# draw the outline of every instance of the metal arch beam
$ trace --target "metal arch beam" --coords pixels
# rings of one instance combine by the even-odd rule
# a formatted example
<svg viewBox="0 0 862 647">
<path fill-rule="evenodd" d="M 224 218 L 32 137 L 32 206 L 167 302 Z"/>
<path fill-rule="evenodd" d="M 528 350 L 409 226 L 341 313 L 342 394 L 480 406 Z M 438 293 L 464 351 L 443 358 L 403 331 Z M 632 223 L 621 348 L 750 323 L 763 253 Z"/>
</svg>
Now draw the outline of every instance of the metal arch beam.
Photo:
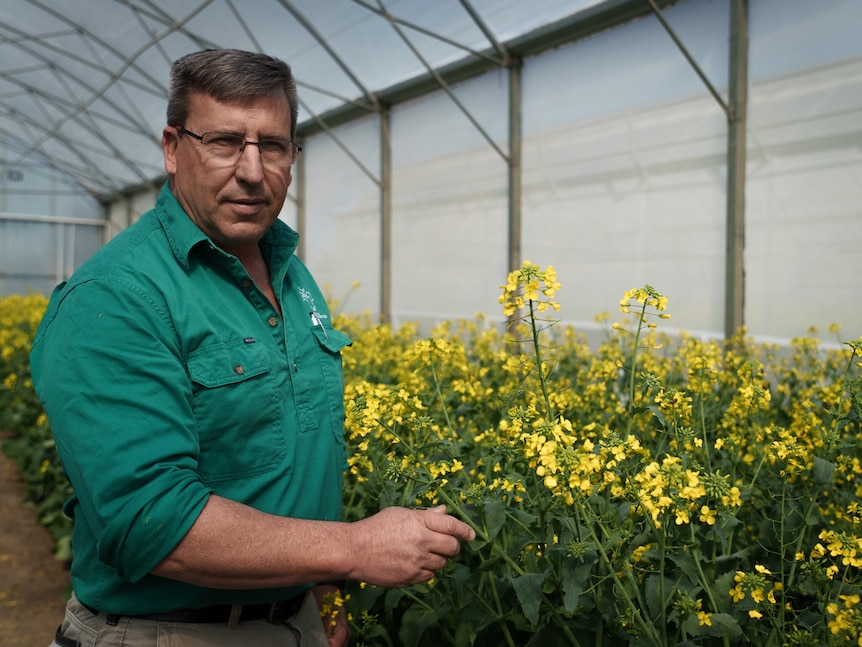
<svg viewBox="0 0 862 647">
<path fill-rule="evenodd" d="M 185 28 L 188 19 L 175 19 L 172 15 L 165 12 L 162 8 L 157 6 L 150 0 L 142 0 L 151 9 L 147 13 L 141 6 L 130 6 L 130 0 L 114 0 L 120 4 L 131 7 L 142 26 L 146 26 L 142 19 L 144 16 L 184 35 L 202 49 L 209 48 L 218 48 L 217 44 L 194 33 Z M 190 17 L 195 15 L 204 9 L 213 0 L 204 0 L 203 4 L 197 7 Z M 154 42 L 165 57 L 166 61 L 171 62 L 171 57 L 165 54 L 158 41 Z M 157 32 L 148 29 L 151 39 L 155 39 Z M 158 83 L 159 87 L 165 88 L 164 95 L 168 94 L 164 83 Z"/>
<path fill-rule="evenodd" d="M 375 109 L 378 107 L 377 98 L 368 91 L 346 63 L 332 48 L 327 40 L 320 34 L 306 17 L 296 9 L 289 0 L 277 0 L 308 32 L 329 55 L 366 98 Z"/>
<path fill-rule="evenodd" d="M 46 159 L 50 159 L 51 165 L 61 169 L 64 169 L 76 178 L 84 177 L 97 178 L 109 189 L 116 188 L 111 185 L 107 176 L 81 152 L 80 147 L 72 140 L 58 133 L 52 136 L 76 158 L 81 161 L 82 166 L 77 166 L 66 161 L 43 154 Z M 15 111 L 6 112 L 15 122 L 32 128 L 38 132 L 44 134 L 44 126 L 28 117 Z M 26 142 L 27 146 L 20 151 L 17 158 L 13 161 L 6 161 L 0 162 L 0 168 L 4 168 L 18 165 L 37 149 L 30 142 Z M 10 136 L 14 136 L 19 141 L 23 141 L 18 134 L 6 133 Z"/>
<path fill-rule="evenodd" d="M 422 63 L 428 73 L 459 109 L 504 161 L 508 161 L 508 156 L 496 143 L 466 107 L 455 95 L 449 86 L 437 70 L 432 67 L 421 54 L 397 24 L 391 23 L 392 27 L 418 60 Z"/>
<path fill-rule="evenodd" d="M 74 108 L 77 104 L 68 98 L 51 93 L 42 88 L 30 85 L 22 82 L 10 75 L 4 77 L 6 82 L 17 86 L 27 93 L 40 98 L 57 107 Z M 106 100 L 107 104 L 115 108 L 120 115 L 125 115 L 129 117 L 129 121 L 120 121 L 110 116 L 94 111 L 89 112 L 99 120 L 139 134 L 148 138 L 153 136 L 151 131 L 136 123 L 130 114 L 117 107 L 113 102 Z M 129 126 L 138 126 L 133 128 Z M 85 87 L 90 88 L 82 83 Z"/>
<path fill-rule="evenodd" d="M 496 38 L 490 29 L 472 5 L 469 0 L 459 0 L 462 6 L 482 32 L 485 37 L 499 56 L 502 64 L 508 64 L 509 54 L 505 48 Z"/>
<path fill-rule="evenodd" d="M 9 113 L 16 119 L 24 122 L 42 134 L 41 140 L 44 144 L 48 139 L 55 138 L 64 143 L 74 155 L 86 163 L 86 161 L 77 149 L 69 144 L 72 140 L 60 134 L 57 124 L 48 124 L 37 121 L 17 112 Z M 107 151 L 100 151 L 103 153 L 107 152 L 113 155 L 143 181 L 147 179 L 139 169 L 139 165 L 128 158 L 117 148 L 94 126 L 82 125 L 82 127 L 91 132 L 95 138 L 105 144 Z M 65 104 L 71 108 L 75 105 L 65 98 L 49 94 L 37 88 L 23 84 L 11 77 L 7 77 L 6 81 L 19 86 L 28 93 L 35 97 L 40 98 L 56 106 Z M 27 153 L 22 153 L 16 160 L 2 163 L 2 166 L 17 164 L 27 157 Z M 124 128 L 129 125 L 124 122 L 117 122 L 111 118 L 104 117 L 105 121 Z M 94 172 L 103 177 L 108 177 L 94 165 L 90 165 Z M 96 150 L 91 144 L 87 143 L 86 147 Z M 40 144 L 36 143 L 32 148 L 37 148 Z"/>
<path fill-rule="evenodd" d="M 73 28 L 76 32 L 81 34 L 115 56 L 120 60 L 126 60 L 125 55 L 112 47 L 91 30 L 87 29 L 84 25 L 72 21 L 61 12 L 37 0 L 27 0 L 27 2 Z M 143 78 L 147 79 L 153 84 L 153 88 L 161 88 L 161 84 L 144 69 L 134 63 L 130 63 L 129 68 L 134 70 Z M 76 62 L 107 73 L 111 72 L 99 65 L 80 57 L 76 57 Z M 59 51 L 65 56 L 69 56 L 66 51 L 53 48 L 55 51 Z M 204 5 L 208 4 L 214 0 L 205 0 Z M 119 2 L 125 6 L 129 5 L 125 2 Z M 133 6 L 132 11 L 138 11 Z M 138 84 L 142 89 L 146 87 Z"/>
<path fill-rule="evenodd" d="M 309 110 L 306 104 L 300 99 L 298 104 L 302 107 L 318 122 L 322 130 L 326 132 L 327 134 L 345 154 L 348 158 L 352 160 L 356 165 L 375 185 L 380 186 L 380 181 L 362 162 L 338 137 L 326 123 L 318 116 Z"/>
<path fill-rule="evenodd" d="M 507 166 L 507 205 L 508 209 L 507 218 L 508 225 L 507 246 L 507 271 L 511 272 L 520 267 L 522 260 L 522 149 L 523 140 L 522 119 L 522 59 L 511 56 L 505 46 L 498 42 L 494 35 L 471 5 L 469 0 L 460 0 L 462 5 L 506 64 L 508 70 L 509 84 L 508 107 L 508 133 L 509 151 L 505 159 Z"/>
<path fill-rule="evenodd" d="M 177 25 L 177 20 L 157 7 L 153 7 L 150 11 L 145 12 L 139 7 L 134 7 L 135 12 L 139 17 L 145 15 L 151 20 L 158 22 L 166 26 L 176 26 L 176 32 L 187 37 L 202 48 L 220 48 L 219 44 L 204 37 L 182 25 Z M 366 113 L 376 111 L 375 107 L 361 101 L 344 96 L 306 82 L 296 78 L 297 87 L 304 88 L 335 98 L 343 105 L 349 105 Z M 244 20 L 238 17 L 245 34 L 260 52 L 262 47 Z M 230 10 L 237 16 L 238 10 L 234 4 L 235 0 L 225 0 Z M 166 96 L 168 91 L 166 86 L 161 86 L 160 96 Z M 172 59 L 165 54 L 165 60 L 170 63 Z M 121 0 L 114 0 L 124 5 L 128 3 Z M 320 125 L 315 118 L 312 122 Z M 155 37 L 155 33 L 151 33 L 151 37 Z M 360 87 L 360 91 L 364 92 L 364 89 Z M 153 4 L 147 0 L 147 4 Z"/>
<path fill-rule="evenodd" d="M 16 47 L 25 52 L 35 60 L 41 61 L 42 66 L 31 66 L 13 71 L 17 73 L 38 69 L 47 69 L 56 74 L 60 71 L 62 75 L 73 80 L 89 92 L 94 93 L 98 91 L 82 77 L 71 73 L 65 68 L 57 64 L 55 60 L 48 58 L 31 47 L 27 47 L 20 43 L 16 43 Z M 103 97 L 104 101 L 121 115 L 126 117 L 126 121 L 118 122 L 109 117 L 102 115 L 97 115 L 100 120 L 110 121 L 124 128 L 131 128 L 144 136 L 152 136 L 148 128 L 137 120 L 133 115 L 119 106 L 110 99 Z M 22 82 L 7 73 L 4 77 L 7 82 L 17 85 L 36 95 L 38 95 L 55 104 L 63 104 L 73 108 L 75 102 L 67 98 L 52 94 L 45 90 Z M 65 59 L 78 63 L 83 63 L 82 58 L 64 54 L 63 50 L 42 41 L 39 46 L 57 53 L 62 53 Z M 89 61 L 89 67 L 107 76 L 111 76 L 111 71 L 103 67 L 94 65 Z M 152 89 L 140 84 L 123 80 L 126 84 L 148 92 L 153 93 Z M 5 27 L 14 33 L 21 33 L 16 30 Z M 8 42 L 8 39 L 0 39 L 0 42 Z M 32 42 L 36 39 L 27 39 Z"/>
<path fill-rule="evenodd" d="M 259 53 L 263 53 L 263 48 L 257 39 L 253 31 L 249 27 L 242 14 L 237 8 L 233 0 L 224 0 L 229 9 L 246 35 Z"/>
<path fill-rule="evenodd" d="M 710 93 L 725 113 L 729 114 L 729 107 L 720 94 L 714 87 L 688 50 L 664 17 L 661 10 L 654 0 L 645 0 L 650 7 L 653 13 L 672 40 L 686 59 L 689 64 L 707 88 Z"/>
<path fill-rule="evenodd" d="M 362 0 L 350 0 L 354 3 L 394 24 L 398 24 L 460 50 L 470 55 L 482 58 L 497 67 L 505 65 L 504 57 L 496 58 L 490 52 L 474 50 L 463 45 L 436 32 L 429 30 L 409 21 L 404 20 L 390 13 L 383 8 L 376 7 Z M 479 20 L 469 6 L 464 7 L 483 32 L 487 32 L 487 27 Z M 497 45 L 496 41 L 485 33 L 491 43 Z M 465 0 L 461 0 L 463 6 Z"/>
<path fill-rule="evenodd" d="M 391 200 L 391 148 L 390 113 L 388 109 L 380 111 L 381 135 L 380 147 L 381 155 L 380 201 L 381 215 L 381 252 L 380 289 L 381 293 L 380 310 L 382 322 L 388 324 L 392 322 L 392 223 Z M 513 203 L 512 182 L 513 159 L 511 155 L 504 153 L 480 124 L 454 94 L 445 82 L 420 53 L 395 21 L 390 19 L 391 26 L 409 49 L 435 79 L 441 88 L 507 164 L 510 170 L 509 183 L 509 211 L 510 233 L 509 244 L 510 250 L 515 241 L 512 237 L 514 222 L 517 230 L 517 245 L 520 250 L 520 159 L 517 165 L 517 201 Z M 382 0 L 377 1 L 383 13 Z M 520 152 L 520 137 L 516 148 Z M 496 42 L 492 41 L 495 46 L 500 47 Z"/>
<path fill-rule="evenodd" d="M 502 43 L 511 56 L 523 59 L 567 45 L 597 33 L 643 17 L 650 14 L 650 8 L 641 0 L 610 0 L 549 25 Z M 427 73 L 377 92 L 376 96 L 381 104 L 396 105 L 440 89 L 439 79 L 450 85 L 476 77 L 488 71 L 498 69 L 503 65 L 497 58 L 493 48 L 479 52 L 460 48 L 471 53 L 456 62 L 435 69 L 435 74 Z M 346 104 L 319 115 L 319 119 L 333 127 L 366 116 L 367 112 L 356 105 Z M 299 131 L 305 138 L 321 131 L 318 120 L 310 120 L 299 124 Z M 675 4 L 682 0 L 656 0 L 658 6 L 663 7 Z M 352 0 L 365 7 L 369 6 L 360 0 Z"/>
<path fill-rule="evenodd" d="M 39 164 L 33 171 L 38 175 L 44 178 L 51 177 L 51 173 L 59 173 L 65 175 L 72 181 L 71 185 L 78 189 L 68 192 L 73 195 L 86 195 L 92 197 L 91 191 L 86 188 L 84 184 L 78 181 L 78 177 L 82 174 L 79 169 L 69 168 L 56 164 L 43 153 L 37 152 L 33 155 L 39 159 Z M 0 141 L 11 150 L 16 152 L 25 152 L 29 147 L 16 135 L 0 129 Z"/>
<path fill-rule="evenodd" d="M 76 106 L 48 128 L 45 128 L 41 141 L 36 142 L 33 148 L 37 148 L 50 138 L 57 136 L 63 124 L 76 118 L 76 116 L 85 113 L 97 98 L 101 98 L 110 103 L 105 97 L 106 90 L 122 76 L 122 71 L 129 69 L 137 69 L 135 61 L 141 53 L 170 33 L 174 32 L 176 28 L 173 24 L 165 33 L 156 35 L 146 44 L 131 56 L 124 58 L 119 72 L 113 72 L 109 81 L 100 88 L 92 89 L 90 99 Z M 31 4 L 52 14 L 65 22 L 83 30 L 89 37 L 101 42 L 80 26 L 72 23 L 52 10 L 33 0 L 28 0 Z M 120 153 L 119 157 L 136 174 L 140 177 L 142 176 L 138 168 Z M 178 24 L 183 24 L 213 0 L 207 0 Z M 89 129 L 111 149 L 111 144 L 96 130 Z M 18 164 L 26 155 L 13 162 Z M 30 53 L 38 58 L 42 58 L 38 54 Z M 117 108 L 120 114 L 125 112 Z M 84 87 L 88 87 L 85 83 L 81 83 Z M 130 123 L 134 123 L 134 119 L 130 119 Z"/>
</svg>

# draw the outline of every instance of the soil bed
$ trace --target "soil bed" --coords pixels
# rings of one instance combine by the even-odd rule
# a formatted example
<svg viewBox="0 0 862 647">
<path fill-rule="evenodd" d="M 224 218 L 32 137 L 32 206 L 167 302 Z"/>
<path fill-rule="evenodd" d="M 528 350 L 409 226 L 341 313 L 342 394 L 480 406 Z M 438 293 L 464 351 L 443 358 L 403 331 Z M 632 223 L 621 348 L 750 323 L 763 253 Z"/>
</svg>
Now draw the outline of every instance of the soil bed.
<svg viewBox="0 0 862 647">
<path fill-rule="evenodd" d="M 36 509 L 22 503 L 24 484 L 16 463 L 0 451 L 0 518 L 2 522 L 0 533 L 0 643 L 5 647 L 47 647 L 63 617 L 65 604 L 69 590 L 69 573 L 64 563 L 56 559 L 51 551 L 51 539 L 48 532 L 36 523 Z"/>
</svg>

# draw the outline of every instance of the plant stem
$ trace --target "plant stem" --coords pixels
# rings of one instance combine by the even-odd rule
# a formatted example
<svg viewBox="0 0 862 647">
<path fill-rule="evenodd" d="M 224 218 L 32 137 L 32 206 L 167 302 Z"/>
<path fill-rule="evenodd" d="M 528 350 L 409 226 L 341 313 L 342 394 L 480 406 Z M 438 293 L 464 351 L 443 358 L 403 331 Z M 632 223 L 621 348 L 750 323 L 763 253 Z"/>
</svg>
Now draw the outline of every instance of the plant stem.
<svg viewBox="0 0 862 647">
<path fill-rule="evenodd" d="M 698 386 L 699 394 L 699 408 L 701 432 L 702 436 L 706 459 L 706 463 L 708 471 L 712 472 L 711 457 L 712 453 L 709 445 L 706 427 L 705 400 L 704 377 L 704 370 L 702 364 L 698 372 L 699 382 Z"/>
<path fill-rule="evenodd" d="M 539 341 L 539 336 L 540 332 L 536 325 L 536 316 L 534 303 L 531 299 L 529 303 L 530 312 L 529 316 L 531 327 L 532 339 L 539 377 L 540 385 L 546 409 L 546 420 L 550 421 L 554 418 L 550 400 Z"/>
<path fill-rule="evenodd" d="M 431 362 L 431 368 L 436 394 L 440 402 L 441 409 L 444 416 L 445 422 L 451 436 L 453 437 L 456 435 L 449 415 L 448 408 L 445 403 L 440 386 L 440 382 L 437 373 L 436 368 L 433 362 Z"/>
<path fill-rule="evenodd" d="M 635 383 L 637 360 L 639 345 L 639 341 L 642 333 L 647 303 L 646 299 L 641 308 L 633 347 L 630 370 L 628 393 L 628 412 L 627 435 L 630 433 L 633 425 L 634 417 Z"/>
<path fill-rule="evenodd" d="M 502 606 L 497 589 L 493 571 L 488 571 L 488 577 L 493 597 L 496 604 L 498 617 L 501 619 L 501 628 L 506 638 L 507 644 L 511 647 L 515 647 L 515 644 L 503 615 Z"/>
<path fill-rule="evenodd" d="M 662 645 L 660 639 L 655 632 L 655 627 L 647 624 L 640 612 L 639 606 L 635 604 L 625 587 L 620 580 L 591 523 L 585 523 L 586 528 L 596 546 L 600 558 L 614 583 L 614 586 L 620 596 L 632 612 L 633 617 L 640 628 L 649 639 L 651 643 L 659 647 Z M 580 514 L 586 519 L 586 514 L 581 501 L 577 500 L 576 505 Z"/>
<path fill-rule="evenodd" d="M 486 542 L 491 549 L 508 564 L 517 575 L 522 576 L 526 573 L 508 554 L 493 541 L 491 541 L 487 532 L 476 524 L 465 514 L 459 503 L 458 503 L 442 489 L 438 489 L 438 495 L 443 499 L 453 512 L 474 529 L 478 538 Z"/>
<path fill-rule="evenodd" d="M 703 588 L 706 594 L 713 612 L 717 612 L 719 608 L 713 594 L 712 585 L 713 583 L 708 580 L 703 570 L 701 560 L 696 558 L 700 553 L 699 549 L 694 549 L 695 557 L 694 561 Z M 696 537 L 693 525 L 689 524 L 693 545 L 696 541 Z M 726 647 L 730 646 L 729 636 L 723 636 L 723 643 Z"/>
<path fill-rule="evenodd" d="M 435 609 L 424 601 L 410 590 L 405 588 L 406 589 L 402 589 L 405 596 L 410 598 L 414 602 L 426 610 L 426 612 L 433 612 Z M 455 644 L 455 640 L 444 623 L 439 623 L 437 628 L 443 633 L 446 639 L 449 644 Z"/>
</svg>

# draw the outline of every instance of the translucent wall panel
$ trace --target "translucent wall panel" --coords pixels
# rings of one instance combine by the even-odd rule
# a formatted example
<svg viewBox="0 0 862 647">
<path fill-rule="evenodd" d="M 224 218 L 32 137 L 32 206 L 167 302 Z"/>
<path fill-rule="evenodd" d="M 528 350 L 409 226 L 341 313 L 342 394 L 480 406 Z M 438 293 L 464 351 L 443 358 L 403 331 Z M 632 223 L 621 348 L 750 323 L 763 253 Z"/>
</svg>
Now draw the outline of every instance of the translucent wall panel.
<svg viewBox="0 0 862 647">
<path fill-rule="evenodd" d="M 380 168 L 379 122 L 374 118 L 336 129 L 334 133 L 338 140 L 359 159 L 372 178 L 345 153 L 335 140 L 327 135 L 320 135 L 305 141 L 303 150 L 307 204 L 304 236 L 305 260 L 320 285 L 336 299 L 343 302 L 347 299 L 346 307 L 353 312 L 371 311 L 377 315 L 380 311 L 380 202 L 379 187 L 375 180 L 379 178 Z M 352 288 L 357 281 L 361 285 L 357 291 Z M 289 205 L 287 213 L 296 212 Z"/>
<path fill-rule="evenodd" d="M 649 283 L 670 298 L 671 325 L 693 332 L 721 331 L 723 318 L 726 124 L 724 114 L 655 18 L 651 17 L 528 61 L 524 71 L 525 124 L 523 256 L 540 265 L 555 265 L 563 288 L 559 293 L 563 317 L 584 326 L 600 313 L 614 311 L 624 290 Z M 728 17 L 726 3 L 691 2 L 666 10 L 666 17 L 710 77 L 726 86 Z"/>
<path fill-rule="evenodd" d="M 49 294 L 57 283 L 66 278 L 104 243 L 103 227 L 104 209 L 97 201 L 63 175 L 39 163 L 37 159 L 24 159 L 15 147 L 8 148 L 0 144 L 0 162 L 11 162 L 8 167 L 0 165 L 0 296 L 38 292 Z"/>
<path fill-rule="evenodd" d="M 0 219 L 0 296 L 33 292 L 50 294 L 56 284 L 68 277 L 102 245 L 104 233 L 101 222 L 92 225 L 84 224 L 80 221 L 68 224 L 55 221 L 47 222 L 10 217 L 4 214 Z"/>
<path fill-rule="evenodd" d="M 817 327 L 825 339 L 831 322 L 843 325 L 842 340 L 862 335 L 862 301 L 858 297 L 862 279 L 862 87 L 862 3 L 850 0 L 816 3 L 761 0 L 751 4 L 751 88 L 749 118 L 748 210 L 746 248 L 746 322 L 752 334 L 788 337 L 804 335 L 809 326 Z"/>
<path fill-rule="evenodd" d="M 505 282 L 507 259 L 507 165 L 446 94 L 440 92 L 423 99 L 398 107 L 392 115 L 393 203 L 393 317 L 394 321 L 417 320 L 429 323 L 455 317 L 470 317 L 479 312 L 493 313 L 497 311 L 498 286 Z M 508 87 L 506 74 L 500 70 L 454 88 L 456 95 L 499 146 L 506 151 Z"/>
<path fill-rule="evenodd" d="M 149 189 L 142 189 L 134 194 L 125 196 L 121 199 L 116 200 L 109 205 L 108 212 L 108 226 L 107 237 L 111 238 L 125 228 L 137 221 L 144 213 L 153 208 L 160 192 L 162 186 L 158 184 Z"/>
</svg>

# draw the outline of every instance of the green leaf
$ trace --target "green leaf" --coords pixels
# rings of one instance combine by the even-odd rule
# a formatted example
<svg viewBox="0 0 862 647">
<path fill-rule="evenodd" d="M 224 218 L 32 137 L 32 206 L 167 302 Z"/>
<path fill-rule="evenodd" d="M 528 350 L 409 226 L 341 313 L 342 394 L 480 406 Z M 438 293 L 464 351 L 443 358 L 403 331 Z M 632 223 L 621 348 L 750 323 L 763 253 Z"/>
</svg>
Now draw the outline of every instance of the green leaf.
<svg viewBox="0 0 862 647">
<path fill-rule="evenodd" d="M 548 574 L 546 571 L 542 573 L 531 573 L 511 579 L 512 584 L 515 591 L 525 617 L 533 625 L 537 625 L 539 618 L 539 612 L 542 600 L 542 586 Z"/>
<path fill-rule="evenodd" d="M 401 627 L 398 634 L 402 645 L 406 647 L 415 647 L 419 645 L 423 634 L 428 627 L 436 623 L 440 617 L 450 612 L 449 607 L 438 607 L 430 611 L 424 608 L 416 606 L 407 610 L 403 615 L 401 619 Z"/>
<path fill-rule="evenodd" d="M 504 524 L 506 519 L 506 511 L 502 500 L 492 500 L 485 503 L 483 511 L 483 518 L 489 542 L 495 538 Z"/>
<path fill-rule="evenodd" d="M 572 613 L 577 607 L 581 596 L 588 582 L 592 569 L 592 567 L 596 560 L 593 553 L 593 559 L 585 563 L 574 559 L 567 559 L 563 561 L 562 568 L 562 585 L 564 596 L 564 605 L 566 613 Z"/>
<path fill-rule="evenodd" d="M 653 574 L 647 578 L 645 584 L 645 600 L 650 615 L 656 616 L 660 615 L 675 587 L 673 580 Z M 662 581 L 664 581 L 664 588 L 662 588 Z"/>
<path fill-rule="evenodd" d="M 674 554 L 668 554 L 667 558 L 671 561 L 686 575 L 687 575 L 692 584 L 697 585 L 699 581 L 699 573 L 694 559 L 690 553 L 685 552 Z"/>
<path fill-rule="evenodd" d="M 827 485 L 831 480 L 832 472 L 837 468 L 836 464 L 816 456 L 814 456 L 813 473 L 815 482 L 819 485 Z"/>
<path fill-rule="evenodd" d="M 723 609 L 730 609 L 732 602 L 729 592 L 734 586 L 735 571 L 727 571 L 716 578 L 710 586 L 713 598 L 716 602 L 719 611 Z"/>
<path fill-rule="evenodd" d="M 405 596 L 403 589 L 389 589 L 385 595 L 384 602 L 385 600 L 384 608 L 387 616 L 391 616 L 403 597 Z"/>
</svg>

